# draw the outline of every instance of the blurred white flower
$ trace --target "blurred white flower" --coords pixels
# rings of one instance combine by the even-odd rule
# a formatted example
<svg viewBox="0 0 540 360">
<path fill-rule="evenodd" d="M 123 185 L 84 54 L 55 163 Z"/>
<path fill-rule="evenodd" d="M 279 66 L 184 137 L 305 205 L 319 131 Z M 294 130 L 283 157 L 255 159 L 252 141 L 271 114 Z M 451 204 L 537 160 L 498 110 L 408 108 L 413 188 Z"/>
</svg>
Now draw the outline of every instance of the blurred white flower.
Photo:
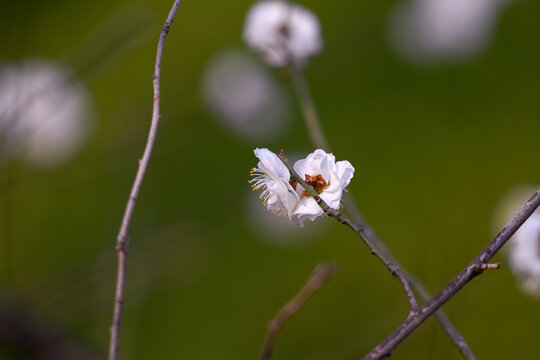
<svg viewBox="0 0 540 360">
<path fill-rule="evenodd" d="M 536 210 L 526 222 L 517 231 L 507 244 L 506 252 L 511 270 L 518 279 L 521 287 L 527 293 L 536 297 L 540 297 L 540 210 Z M 502 200 L 496 213 L 496 219 L 493 225 L 498 231 L 519 209 L 538 188 L 533 186 L 519 186 L 511 191 Z"/>
<path fill-rule="evenodd" d="M 247 138 L 259 140 L 272 138 L 282 133 L 289 118 L 290 108 L 289 100 L 283 90 L 270 75 L 265 67 L 251 57 L 239 51 L 229 50 L 214 57 L 207 67 L 202 83 L 202 95 L 206 104 L 212 111 L 217 119 L 235 132 Z"/>
<path fill-rule="evenodd" d="M 247 44 L 262 54 L 266 62 L 272 66 L 282 66 L 287 65 L 291 62 L 298 65 L 302 64 L 310 57 L 321 51 L 323 43 L 320 32 L 320 22 L 314 13 L 303 6 L 286 1 L 278 0 L 261 0 L 252 5 L 248 12 L 244 25 L 243 37 Z"/>
<path fill-rule="evenodd" d="M 20 155 L 27 161 L 33 165 L 48 167 L 58 165 L 69 159 L 80 146 L 88 128 L 89 114 L 89 101 L 87 91 L 84 86 L 72 80 L 68 71 L 60 66 L 42 61 L 33 60 L 5 66 L 0 69 L 0 142 L 3 154 L 14 155 Z"/>
<path fill-rule="evenodd" d="M 315 190 L 326 203 L 332 208 L 337 209 L 341 207 L 341 199 L 343 191 L 350 182 L 354 173 L 354 168 L 349 161 L 340 161 L 336 163 L 334 155 L 326 153 L 324 150 L 319 149 L 308 155 L 307 158 L 299 160 L 294 164 L 294 170 L 300 177 L 305 179 L 306 183 L 314 187 Z M 298 224 L 302 227 L 306 219 L 312 220 L 325 213 L 313 197 L 298 184 L 292 184 L 301 199 L 294 211 L 290 216 L 292 221 Z"/>
<path fill-rule="evenodd" d="M 540 212 L 537 211 L 523 224 L 513 237 L 509 244 L 509 260 L 512 271 L 520 278 L 523 289 L 536 296 L 540 296 Z"/>
<path fill-rule="evenodd" d="M 260 197 L 267 209 L 278 215 L 285 215 L 287 218 L 291 212 L 295 209 L 299 201 L 299 196 L 290 184 L 290 172 L 277 155 L 265 148 L 261 149 L 258 148 L 253 151 L 260 160 L 256 168 L 252 169 L 251 175 L 255 177 L 250 182 L 254 191 L 263 189 Z"/>
<path fill-rule="evenodd" d="M 389 30 L 390 43 L 395 50 L 405 57 L 419 62 L 440 61 L 456 61 L 465 59 L 476 55 L 490 44 L 499 13 L 509 1 L 507 0 L 407 0 L 396 8 L 390 17 Z"/>
</svg>

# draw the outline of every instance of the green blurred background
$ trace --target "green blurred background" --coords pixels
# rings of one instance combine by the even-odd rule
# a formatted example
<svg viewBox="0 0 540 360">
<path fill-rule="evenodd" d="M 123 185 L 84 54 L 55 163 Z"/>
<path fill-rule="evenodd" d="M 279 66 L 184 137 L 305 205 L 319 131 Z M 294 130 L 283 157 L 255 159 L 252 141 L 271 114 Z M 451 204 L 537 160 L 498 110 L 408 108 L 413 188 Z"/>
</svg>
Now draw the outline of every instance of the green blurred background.
<svg viewBox="0 0 540 360">
<path fill-rule="evenodd" d="M 302 155 L 312 150 L 286 71 L 268 70 L 289 99 L 292 109 L 285 130 L 271 139 L 257 140 L 241 137 L 218 122 L 201 97 L 201 82 L 211 58 L 228 49 L 246 50 L 241 39 L 243 20 L 251 1 L 183 1 L 166 43 L 162 68 L 162 119 L 155 148 L 132 221 L 125 307 L 120 349 L 121 359 L 256 359 L 270 318 L 294 294 L 321 260 L 339 263 L 340 271 L 284 328 L 275 347 L 275 359 L 359 359 L 405 320 L 408 309 L 401 288 L 352 232 L 331 219 L 319 219 L 304 232 L 294 232 L 285 240 L 252 211 L 253 194 L 248 187 L 249 171 L 257 162 L 251 150 L 260 146 Z M 357 169 L 349 188 L 361 211 L 405 267 L 423 281 L 433 294 L 444 286 L 491 240 L 493 212 L 500 198 L 515 185 L 538 183 L 540 54 L 537 44 L 539 3 L 529 0 L 513 2 L 500 16 L 492 45 L 475 58 L 458 64 L 414 65 L 396 56 L 387 44 L 387 20 L 395 1 L 302 1 L 321 18 L 325 49 L 306 66 L 306 75 L 336 159 L 348 159 Z M 89 88 L 94 106 L 92 131 L 78 153 L 68 163 L 49 169 L 34 168 L 12 157 L 0 169 L 0 293 L 15 322 L 56 336 L 52 340 L 104 358 L 108 344 L 116 272 L 115 237 L 146 138 L 152 111 L 151 77 L 159 31 L 173 1 L 52 1 L 2 2 L 0 6 L 0 62 L 16 62 L 35 57 L 64 64 Z M 521 292 L 502 255 L 497 257 L 502 269 L 479 276 L 443 308 L 479 359 L 538 358 L 539 302 Z M 461 359 L 460 355 L 432 318 L 392 353 L 395 359 Z M 4 334 L 0 340 L 0 359 L 39 358 L 32 350 L 25 350 Z"/>
</svg>

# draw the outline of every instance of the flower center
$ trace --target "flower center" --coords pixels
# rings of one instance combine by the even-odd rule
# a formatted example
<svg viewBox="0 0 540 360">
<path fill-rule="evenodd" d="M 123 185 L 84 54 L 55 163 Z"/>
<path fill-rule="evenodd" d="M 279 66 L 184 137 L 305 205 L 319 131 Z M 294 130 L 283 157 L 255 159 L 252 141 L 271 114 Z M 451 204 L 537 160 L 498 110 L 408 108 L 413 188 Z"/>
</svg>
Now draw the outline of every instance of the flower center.
<svg viewBox="0 0 540 360">
<path fill-rule="evenodd" d="M 305 177 L 305 181 L 308 185 L 312 186 L 317 194 L 320 194 L 329 186 L 323 178 L 321 174 L 314 175 L 310 175 L 306 174 Z M 298 183 L 297 181 L 291 178 L 289 182 L 292 187 L 296 190 Z M 302 193 L 302 197 L 309 197 L 311 196 L 306 189 Z"/>
<path fill-rule="evenodd" d="M 283 23 L 285 24 L 281 24 L 278 28 L 278 32 L 286 39 L 288 39 L 290 35 L 290 29 L 287 23 Z"/>
<path fill-rule="evenodd" d="M 326 182 L 323 178 L 321 174 L 313 175 L 313 176 L 305 174 L 305 182 L 313 187 L 317 193 L 317 194 L 321 194 L 328 186 Z M 308 191 L 304 191 L 305 194 Z"/>
</svg>

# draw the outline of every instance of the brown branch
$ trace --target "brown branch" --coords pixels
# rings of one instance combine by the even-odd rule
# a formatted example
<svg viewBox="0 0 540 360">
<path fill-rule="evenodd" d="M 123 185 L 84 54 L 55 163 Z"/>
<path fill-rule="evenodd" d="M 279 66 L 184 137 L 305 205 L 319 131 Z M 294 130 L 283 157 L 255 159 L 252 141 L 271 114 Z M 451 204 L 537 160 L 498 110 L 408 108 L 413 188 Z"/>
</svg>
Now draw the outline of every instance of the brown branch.
<svg viewBox="0 0 540 360">
<path fill-rule="evenodd" d="M 392 260 L 396 265 L 400 266 L 401 270 L 418 296 L 424 303 L 431 300 L 432 296 L 420 281 L 401 266 L 387 247 L 378 237 L 378 236 L 371 226 L 364 220 L 357 208 L 351 196 L 345 197 L 346 207 L 354 220 L 364 229 L 364 233 L 373 246 L 377 248 Z M 443 311 L 440 308 L 435 314 L 437 321 L 447 336 L 459 350 L 465 359 L 470 360 L 476 360 L 475 356 L 464 338 L 453 325 Z"/>
<path fill-rule="evenodd" d="M 301 69 L 300 69 L 291 62 L 289 68 L 291 79 L 297 95 L 304 116 L 304 120 L 308 129 L 310 140 L 315 147 L 324 149 L 329 151 L 329 145 L 325 137 L 319 117 L 307 82 Z M 393 263 L 400 267 L 402 272 L 413 288 L 424 302 L 429 301 L 432 297 L 420 281 L 415 278 L 402 267 L 387 247 L 378 237 L 371 227 L 362 217 L 351 197 L 349 202 L 348 207 L 354 220 L 364 229 L 364 233 L 367 241 L 371 243 L 371 247 L 375 248 L 380 252 L 384 253 Z M 475 360 L 474 355 L 463 337 L 455 328 L 442 310 L 437 310 L 436 317 L 443 330 L 467 360 Z M 411 300 L 408 296 L 411 305 Z"/>
<path fill-rule="evenodd" d="M 307 184 L 295 171 L 288 161 L 282 149 L 279 156 L 279 157 L 289 170 L 292 178 L 298 182 L 315 200 L 327 215 L 336 218 L 339 222 L 348 226 L 359 236 L 370 249 L 371 253 L 377 257 L 386 267 L 390 273 L 396 277 L 400 282 L 404 290 L 410 305 L 412 311 L 416 309 L 418 305 L 407 279 L 401 270 L 398 265 L 394 264 L 392 260 L 384 253 L 372 245 L 372 244 L 366 236 L 363 229 L 360 226 L 353 222 L 341 212 L 328 206 L 324 200 L 319 195 L 312 186 Z"/>
<path fill-rule="evenodd" d="M 391 351 L 397 347 L 401 342 L 431 315 L 442 306 L 476 276 L 480 274 L 486 269 L 498 268 L 497 264 L 487 264 L 493 257 L 504 245 L 527 219 L 533 214 L 540 204 L 540 190 L 538 190 L 523 206 L 506 225 L 466 268 L 459 273 L 454 279 L 433 298 L 424 305 L 415 311 L 386 339 L 368 354 L 364 358 L 364 360 L 380 359 L 390 355 Z"/>
<path fill-rule="evenodd" d="M 443 330 L 449 338 L 459 350 L 465 359 L 470 360 L 476 360 L 475 357 L 463 336 L 460 334 L 447 317 L 445 313 L 440 309 L 435 312 L 435 316 Z M 418 281 L 415 277 L 409 274 L 404 270 L 403 270 L 406 276 L 409 280 L 411 284 L 416 291 L 420 298 L 425 302 L 429 301 L 432 297 L 430 293 L 425 288 L 422 283 Z"/>
<path fill-rule="evenodd" d="M 409 282 L 404 272 L 400 271 L 398 265 L 392 264 L 389 268 L 393 275 L 397 277 L 401 284 L 404 289 L 406 295 L 410 306 L 411 312 L 416 310 L 418 308 L 418 304 L 416 298 L 415 298 Z"/>
<path fill-rule="evenodd" d="M 271 358 L 272 350 L 278 334 L 286 321 L 292 316 L 297 313 L 304 304 L 313 296 L 315 292 L 323 286 L 337 271 L 335 266 L 328 264 L 320 264 L 319 263 L 306 283 L 292 299 L 283 306 L 269 324 L 267 333 L 259 359 L 264 360 Z"/>
<path fill-rule="evenodd" d="M 152 77 L 154 94 L 152 119 L 147 141 L 142 158 L 139 161 L 139 165 L 126 207 L 119 232 L 117 238 L 116 248 L 118 255 L 118 265 L 114 307 L 113 320 L 110 332 L 109 360 L 116 360 L 118 356 L 119 336 L 124 298 L 124 289 L 126 277 L 126 259 L 129 241 L 128 234 L 130 224 L 132 216 L 141 185 L 149 162 L 153 147 L 160 118 L 160 73 L 162 56 L 164 43 L 170 28 L 182 0 L 175 0 L 161 31 L 158 43 L 156 57 L 154 73 Z"/>
</svg>

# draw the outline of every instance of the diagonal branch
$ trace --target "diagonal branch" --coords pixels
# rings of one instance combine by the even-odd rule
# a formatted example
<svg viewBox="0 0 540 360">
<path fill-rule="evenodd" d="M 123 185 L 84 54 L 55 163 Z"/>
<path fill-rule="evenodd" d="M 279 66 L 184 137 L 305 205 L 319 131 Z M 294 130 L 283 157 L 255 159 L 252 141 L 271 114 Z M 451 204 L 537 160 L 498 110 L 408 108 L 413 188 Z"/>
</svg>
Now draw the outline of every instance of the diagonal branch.
<svg viewBox="0 0 540 360">
<path fill-rule="evenodd" d="M 406 294 L 412 312 L 416 310 L 418 306 L 417 302 L 411 289 L 410 284 L 401 270 L 389 257 L 377 248 L 373 246 L 366 236 L 363 229 L 360 226 L 353 222 L 341 212 L 328 206 L 324 200 L 317 193 L 314 188 L 306 183 L 295 171 L 288 161 L 282 149 L 279 156 L 279 157 L 289 170 L 293 179 L 295 180 L 312 196 L 327 215 L 336 218 L 339 222 L 348 226 L 359 236 L 370 249 L 371 253 L 377 257 L 386 267 L 390 273 L 396 277 L 400 282 Z"/>
<path fill-rule="evenodd" d="M 403 267 L 399 263 L 390 251 L 367 222 L 363 219 L 356 206 L 351 196 L 345 199 L 346 207 L 353 218 L 364 230 L 366 236 L 372 244 L 375 247 L 386 254 L 396 265 L 400 266 L 401 270 L 418 296 L 424 303 L 430 301 L 432 296 L 420 281 Z M 461 353 L 466 360 L 476 360 L 475 356 L 464 338 L 453 325 L 443 311 L 440 309 L 436 311 L 435 316 L 439 324 L 450 340 L 451 340 Z"/>
<path fill-rule="evenodd" d="M 337 272 L 336 267 L 330 264 L 320 264 L 319 263 L 306 283 L 291 300 L 284 305 L 269 323 L 266 337 L 259 359 L 262 360 L 266 360 L 270 358 L 272 354 L 272 350 L 278 334 L 286 321 L 292 316 L 297 313 L 300 309 L 314 294 L 320 288 Z"/>
<path fill-rule="evenodd" d="M 450 321 L 444 312 L 440 309 L 435 312 L 435 316 L 443 330 L 450 339 L 462 354 L 465 359 L 470 360 L 476 360 L 475 356 L 464 338 L 457 330 Z M 408 273 L 403 269 L 402 270 L 421 299 L 425 302 L 429 301 L 432 297 L 425 287 L 413 276 Z"/>
<path fill-rule="evenodd" d="M 488 263 L 493 257 L 504 245 L 527 219 L 533 214 L 540 204 L 540 190 L 538 190 L 522 207 L 506 225 L 466 268 L 461 271 L 453 280 L 434 297 L 405 320 L 390 336 L 364 357 L 364 360 L 379 359 L 390 356 L 391 351 L 397 347 L 402 341 L 430 316 L 442 306 L 475 277 L 480 274 L 486 269 L 498 269 L 498 264 L 490 264 Z"/>
<path fill-rule="evenodd" d="M 152 77 L 153 83 L 154 95 L 152 119 L 147 141 L 142 158 L 139 161 L 139 165 L 126 207 L 119 232 L 117 238 L 116 248 L 118 255 L 118 265 L 114 307 L 113 320 L 110 332 L 109 360 L 116 360 L 118 356 L 119 336 L 124 298 L 124 288 L 126 277 L 126 260 L 129 240 L 128 233 L 135 205 L 150 158 L 152 151 L 160 118 L 160 78 L 161 62 L 164 43 L 170 28 L 182 0 L 175 0 L 161 31 L 158 43 L 156 57 L 154 73 Z"/>
<path fill-rule="evenodd" d="M 302 111 L 311 142 L 315 147 L 329 150 L 329 146 L 326 140 L 318 114 L 307 82 L 301 69 L 292 64 L 289 67 L 291 79 L 297 95 Z M 364 234 L 369 243 L 380 252 L 385 254 L 393 263 L 400 267 L 405 277 L 421 299 L 425 302 L 429 301 L 432 297 L 420 281 L 413 276 L 404 269 L 395 258 L 385 244 L 381 241 L 368 223 L 363 219 L 354 202 L 351 196 L 346 196 L 345 199 L 350 214 L 356 223 L 360 225 L 364 230 Z M 438 310 L 435 315 L 439 323 L 443 330 L 467 360 L 475 360 L 475 357 L 462 335 L 458 332 L 442 310 Z"/>
</svg>

